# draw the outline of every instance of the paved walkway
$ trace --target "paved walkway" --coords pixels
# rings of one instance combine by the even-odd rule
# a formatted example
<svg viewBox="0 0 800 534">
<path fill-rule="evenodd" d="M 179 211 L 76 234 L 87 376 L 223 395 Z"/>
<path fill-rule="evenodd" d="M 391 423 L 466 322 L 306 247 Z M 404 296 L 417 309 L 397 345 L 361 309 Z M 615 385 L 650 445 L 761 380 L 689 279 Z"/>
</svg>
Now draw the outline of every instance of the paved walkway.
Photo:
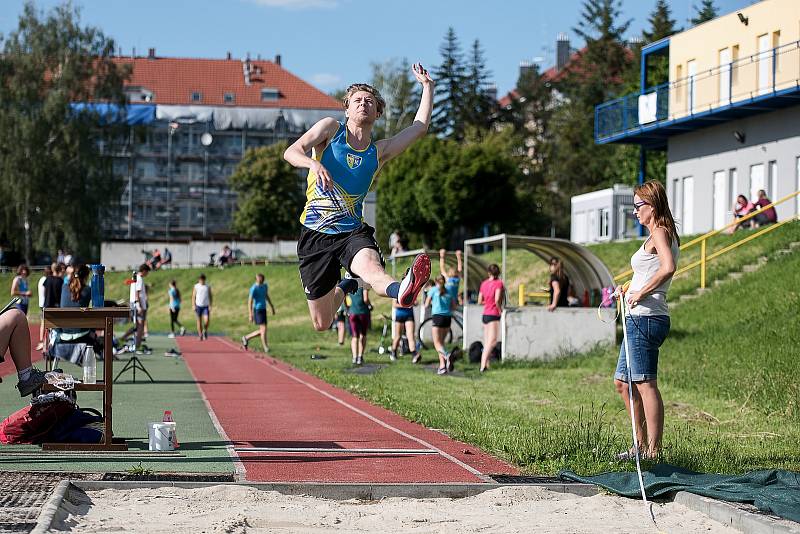
<svg viewBox="0 0 800 534">
<path fill-rule="evenodd" d="M 193 337 L 177 339 L 185 360 L 226 438 L 233 443 L 240 469 L 248 481 L 293 482 L 427 483 L 480 482 L 487 481 L 486 473 L 518 474 L 516 469 L 473 446 L 455 441 L 440 433 L 411 422 L 387 410 L 375 406 L 273 358 L 259 358 L 224 338 L 210 338 L 204 342 Z"/>
</svg>

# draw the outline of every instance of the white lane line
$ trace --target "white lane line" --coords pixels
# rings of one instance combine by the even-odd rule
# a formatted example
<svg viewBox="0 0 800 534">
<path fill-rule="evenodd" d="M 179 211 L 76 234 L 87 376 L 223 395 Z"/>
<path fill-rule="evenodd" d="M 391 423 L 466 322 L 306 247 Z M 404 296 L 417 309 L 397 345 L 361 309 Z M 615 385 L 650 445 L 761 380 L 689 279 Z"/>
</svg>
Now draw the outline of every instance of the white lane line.
<svg viewBox="0 0 800 534">
<path fill-rule="evenodd" d="M 252 358 L 256 361 L 268 366 L 269 368 L 279 372 L 297 382 L 302 384 L 328 398 L 383 427 L 420 444 L 425 448 L 434 450 L 440 455 L 486 482 L 493 482 L 490 478 L 479 471 L 426 441 L 422 439 L 407 433 L 351 405 L 345 401 L 329 393 L 318 388 L 312 384 L 283 370 L 277 365 L 271 365 L 266 360 Z M 222 342 L 244 353 L 244 349 L 225 338 L 217 338 Z"/>
<path fill-rule="evenodd" d="M 235 447 L 235 451 L 240 453 L 263 452 L 309 453 L 342 454 L 374 454 L 379 455 L 383 454 L 390 455 L 435 455 L 439 453 L 435 450 L 431 449 L 363 448 L 334 448 L 286 447 Z"/>
<path fill-rule="evenodd" d="M 184 362 L 187 369 L 195 382 L 202 399 L 205 404 L 212 423 L 216 430 L 223 440 L 227 442 L 226 450 L 234 465 L 235 475 L 234 477 L 236 481 L 246 481 L 246 470 L 244 465 L 236 451 L 232 442 L 219 421 L 211 405 L 191 367 L 185 360 L 184 355 Z"/>
</svg>

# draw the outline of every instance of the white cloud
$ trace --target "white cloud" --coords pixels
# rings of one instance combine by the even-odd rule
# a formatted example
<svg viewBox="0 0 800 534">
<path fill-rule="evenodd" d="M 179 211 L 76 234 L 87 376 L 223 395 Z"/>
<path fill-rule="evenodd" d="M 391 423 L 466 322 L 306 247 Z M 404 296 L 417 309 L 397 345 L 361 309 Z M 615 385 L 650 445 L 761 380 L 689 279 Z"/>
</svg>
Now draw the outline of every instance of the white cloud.
<svg viewBox="0 0 800 534">
<path fill-rule="evenodd" d="M 292 10 L 298 10 L 318 8 L 335 8 L 338 4 L 338 0 L 248 0 L 251 2 L 266 7 L 282 8 Z"/>
<path fill-rule="evenodd" d="M 342 79 L 339 75 L 328 73 L 318 73 L 311 76 L 311 83 L 321 89 L 337 89 L 342 83 Z"/>
</svg>

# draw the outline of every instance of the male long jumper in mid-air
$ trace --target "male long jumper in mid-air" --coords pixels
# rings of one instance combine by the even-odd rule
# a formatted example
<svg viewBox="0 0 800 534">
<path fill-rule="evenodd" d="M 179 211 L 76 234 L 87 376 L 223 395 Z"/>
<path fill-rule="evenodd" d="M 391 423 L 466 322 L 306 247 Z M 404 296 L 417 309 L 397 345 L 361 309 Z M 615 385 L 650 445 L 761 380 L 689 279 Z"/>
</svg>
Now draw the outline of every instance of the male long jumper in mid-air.
<svg viewBox="0 0 800 534">
<path fill-rule="evenodd" d="M 315 329 L 321 331 L 329 328 L 345 295 L 356 290 L 359 283 L 352 277 L 340 278 L 341 266 L 353 277 L 362 278 L 377 294 L 395 299 L 401 306 L 410 307 L 430 276 L 430 259 L 425 253 L 417 256 L 401 281 L 397 282 L 385 272 L 383 258 L 374 236 L 375 229 L 362 221 L 363 201 L 373 182 L 384 165 L 426 134 L 430 123 L 433 101 L 433 80 L 420 63 L 412 66 L 414 76 L 422 86 L 421 102 L 413 123 L 391 138 L 373 142 L 371 133 L 375 122 L 383 113 L 385 102 L 377 90 L 366 84 L 352 84 L 344 96 L 345 121 L 341 123 L 330 117 L 320 120 L 285 151 L 284 159 L 297 168 L 309 168 L 305 207 L 300 217 L 302 226 L 297 248 L 300 276 Z"/>
</svg>

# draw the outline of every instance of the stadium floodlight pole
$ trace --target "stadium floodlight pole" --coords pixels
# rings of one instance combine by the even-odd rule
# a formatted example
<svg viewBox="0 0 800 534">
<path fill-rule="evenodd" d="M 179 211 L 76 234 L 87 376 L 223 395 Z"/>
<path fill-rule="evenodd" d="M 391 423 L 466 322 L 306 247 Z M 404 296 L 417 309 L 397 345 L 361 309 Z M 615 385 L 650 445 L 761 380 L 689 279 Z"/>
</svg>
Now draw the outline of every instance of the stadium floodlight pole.
<svg viewBox="0 0 800 534">
<path fill-rule="evenodd" d="M 170 238 L 171 203 L 172 169 L 172 138 L 179 125 L 177 122 L 170 122 L 168 125 L 168 151 L 167 174 L 166 216 L 165 227 L 165 238 L 168 242 Z"/>
<path fill-rule="evenodd" d="M 208 177 L 208 148 L 213 142 L 213 136 L 208 132 L 206 132 L 201 135 L 200 141 L 204 148 L 204 171 L 203 194 L 203 219 L 202 234 L 204 238 L 207 236 L 207 222 L 208 218 L 207 211 L 207 199 Z"/>
</svg>

